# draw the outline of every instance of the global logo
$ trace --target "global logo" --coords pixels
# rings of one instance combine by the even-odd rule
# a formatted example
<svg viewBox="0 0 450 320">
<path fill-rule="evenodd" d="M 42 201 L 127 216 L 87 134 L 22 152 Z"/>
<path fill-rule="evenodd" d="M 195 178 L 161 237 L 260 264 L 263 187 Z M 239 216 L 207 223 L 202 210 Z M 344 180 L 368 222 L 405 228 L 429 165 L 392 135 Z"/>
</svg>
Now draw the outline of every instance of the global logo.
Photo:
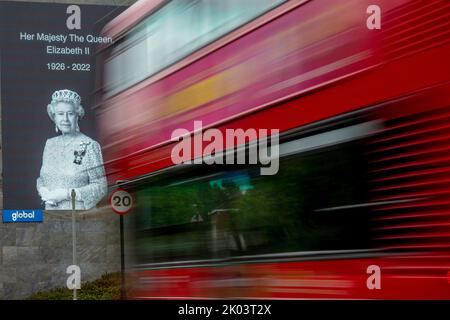
<svg viewBox="0 0 450 320">
<path fill-rule="evenodd" d="M 43 222 L 43 211 L 41 210 L 3 210 L 3 218 L 2 216 L 3 223 L 7 223 L 28 222 Z"/>
<path fill-rule="evenodd" d="M 19 217 L 19 219 L 34 219 L 35 216 L 34 211 L 30 212 L 19 212 L 17 211 L 12 214 L 12 219 L 15 223 Z"/>
</svg>

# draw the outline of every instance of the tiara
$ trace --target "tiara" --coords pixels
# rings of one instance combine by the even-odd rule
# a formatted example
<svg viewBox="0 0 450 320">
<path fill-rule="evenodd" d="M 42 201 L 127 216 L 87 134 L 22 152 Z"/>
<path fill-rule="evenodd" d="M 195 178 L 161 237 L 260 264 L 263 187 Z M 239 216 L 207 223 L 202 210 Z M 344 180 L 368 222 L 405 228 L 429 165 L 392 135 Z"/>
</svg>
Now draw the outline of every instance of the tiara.
<svg viewBox="0 0 450 320">
<path fill-rule="evenodd" d="M 52 96 L 52 103 L 59 102 L 73 102 L 77 104 L 78 106 L 81 102 L 81 98 L 76 92 L 66 89 L 62 89 L 64 90 L 59 90 L 54 92 Z"/>
</svg>

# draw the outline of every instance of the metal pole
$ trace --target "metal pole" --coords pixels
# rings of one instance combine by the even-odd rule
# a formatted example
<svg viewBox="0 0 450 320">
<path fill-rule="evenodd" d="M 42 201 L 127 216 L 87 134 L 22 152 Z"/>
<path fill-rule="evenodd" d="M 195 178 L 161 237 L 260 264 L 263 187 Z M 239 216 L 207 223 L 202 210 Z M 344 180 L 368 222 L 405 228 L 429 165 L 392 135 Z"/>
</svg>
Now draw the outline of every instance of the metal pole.
<svg viewBox="0 0 450 320">
<path fill-rule="evenodd" d="M 72 237 L 73 257 L 73 265 L 77 266 L 76 255 L 76 238 L 75 209 L 75 201 L 76 193 L 74 189 L 73 188 L 71 192 L 72 208 Z M 77 292 L 76 285 L 73 290 L 73 300 L 77 300 Z"/>
<path fill-rule="evenodd" d="M 124 245 L 124 230 L 123 215 L 120 215 L 120 232 L 121 260 L 121 300 L 125 300 L 126 299 L 125 280 L 125 264 Z"/>
</svg>

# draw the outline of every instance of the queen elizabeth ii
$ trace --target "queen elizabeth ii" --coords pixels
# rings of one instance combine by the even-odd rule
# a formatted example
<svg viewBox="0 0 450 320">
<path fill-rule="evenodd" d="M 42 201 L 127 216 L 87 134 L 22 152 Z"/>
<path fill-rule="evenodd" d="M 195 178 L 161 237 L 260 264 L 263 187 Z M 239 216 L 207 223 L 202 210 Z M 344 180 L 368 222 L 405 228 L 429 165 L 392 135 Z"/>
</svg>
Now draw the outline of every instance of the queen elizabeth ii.
<svg viewBox="0 0 450 320">
<path fill-rule="evenodd" d="M 107 194 L 107 186 L 100 145 L 94 140 L 80 132 L 78 121 L 83 118 L 84 114 L 80 96 L 74 91 L 64 89 L 53 92 L 51 102 L 47 107 L 47 111 L 50 118 L 55 124 L 55 130 L 61 134 L 47 140 L 45 145 L 40 173 L 37 183 L 37 190 L 47 210 L 72 210 L 71 191 L 75 189 L 75 210 L 87 210 L 92 208 Z"/>
</svg>

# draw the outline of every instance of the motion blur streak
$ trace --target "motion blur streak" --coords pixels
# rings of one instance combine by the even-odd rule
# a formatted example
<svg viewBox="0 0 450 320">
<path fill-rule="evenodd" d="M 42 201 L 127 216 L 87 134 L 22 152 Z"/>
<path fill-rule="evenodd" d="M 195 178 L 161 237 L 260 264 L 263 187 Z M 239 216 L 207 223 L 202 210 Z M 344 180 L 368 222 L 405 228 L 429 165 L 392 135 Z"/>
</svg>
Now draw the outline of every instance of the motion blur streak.
<svg viewBox="0 0 450 320">
<path fill-rule="evenodd" d="M 102 77 L 98 79 L 97 110 L 110 186 L 122 186 L 134 194 L 136 206 L 132 215 L 134 238 L 133 253 L 136 264 L 130 272 L 134 278 L 131 287 L 134 298 L 284 298 L 450 299 L 450 146 L 450 2 L 443 0 L 380 0 L 376 3 L 381 9 L 381 30 L 369 30 L 366 25 L 368 0 L 329 1 L 323 0 L 140 1 L 104 28 L 104 35 L 114 38 L 113 44 L 105 44 L 98 56 Z M 194 121 L 202 121 L 203 129 L 216 128 L 224 134 L 226 129 L 280 129 L 280 170 L 276 176 L 261 176 L 256 165 L 174 165 L 171 160 L 171 134 L 175 129 L 186 128 L 192 132 Z M 379 266 L 380 276 L 371 273 L 369 266 Z M 371 277 L 379 282 L 380 289 L 370 287 Z M 193 150 L 192 159 L 201 156 Z"/>
</svg>

